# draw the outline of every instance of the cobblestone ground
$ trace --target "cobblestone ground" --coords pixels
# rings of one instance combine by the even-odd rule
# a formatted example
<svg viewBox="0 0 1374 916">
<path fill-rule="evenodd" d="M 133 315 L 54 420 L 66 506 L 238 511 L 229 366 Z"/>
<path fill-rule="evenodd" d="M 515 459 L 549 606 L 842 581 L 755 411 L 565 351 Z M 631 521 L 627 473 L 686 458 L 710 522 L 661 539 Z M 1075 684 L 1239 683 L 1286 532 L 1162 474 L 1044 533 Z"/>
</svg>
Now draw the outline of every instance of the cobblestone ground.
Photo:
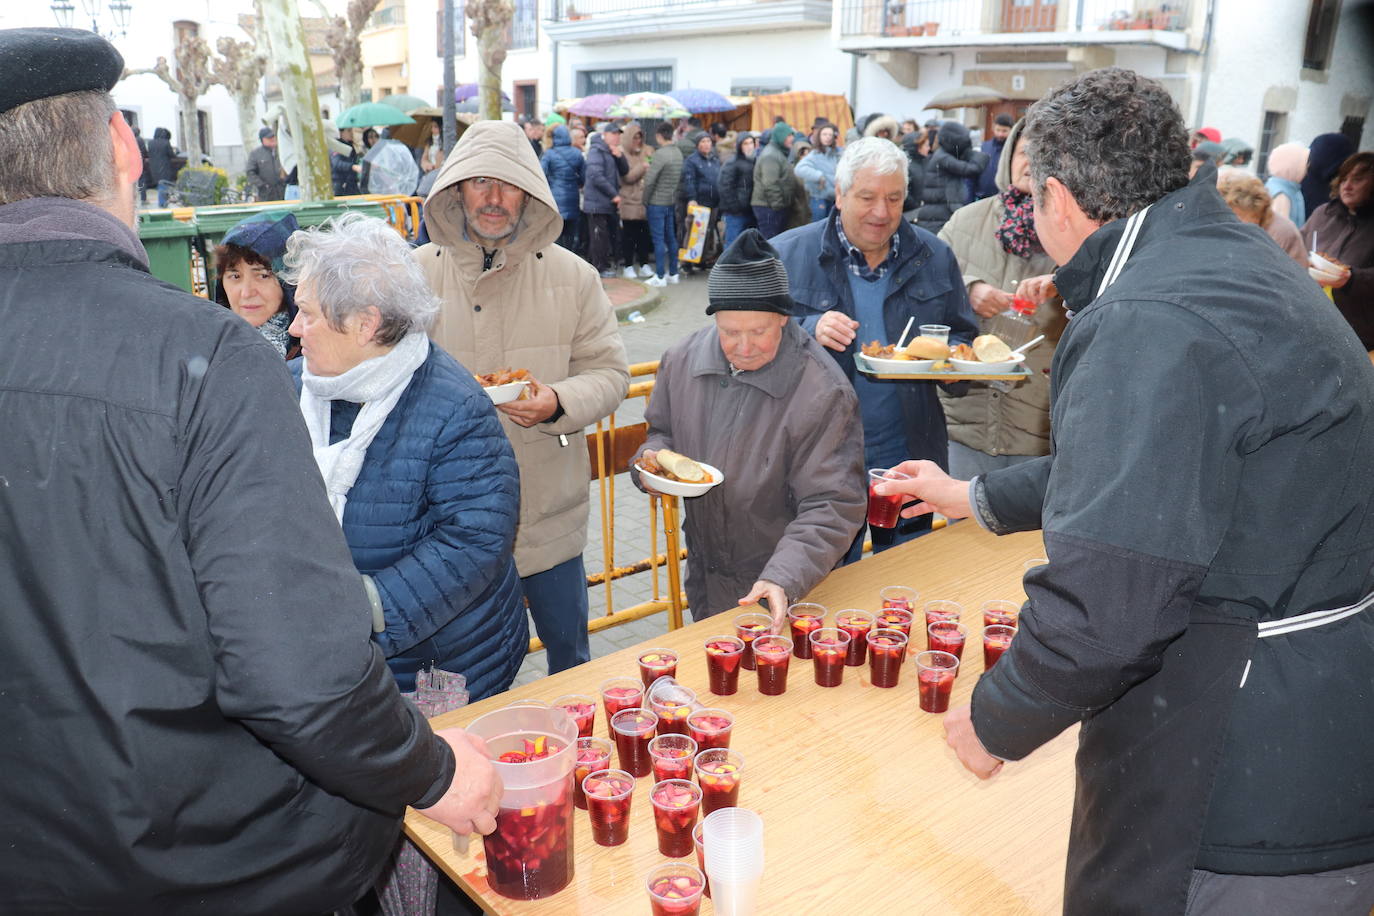
<svg viewBox="0 0 1374 916">
<path fill-rule="evenodd" d="M 711 322 L 704 312 L 707 303 L 705 274 L 696 274 L 660 291 L 663 295 L 657 307 L 643 314 L 643 323 L 622 322 L 620 327 L 630 363 L 657 360 L 672 343 Z M 649 522 L 647 498 L 632 486 L 627 475 L 618 475 L 616 484 L 614 560 L 620 566 L 646 558 L 649 552 Z M 667 612 L 591 634 L 590 641 L 592 657 L 598 657 L 642 642 L 667 631 Z M 614 608 L 625 608 L 651 599 L 652 591 L 649 572 L 617 580 L 614 584 Z M 602 569 L 603 561 L 598 487 L 594 482 L 590 489 L 591 511 L 589 538 L 584 560 L 589 573 Z M 525 685 L 545 675 L 547 667 L 543 651 L 528 655 L 514 684 Z M 642 422 L 644 400 L 628 401 L 615 417 L 618 426 Z M 590 612 L 593 617 L 606 613 L 605 586 L 598 586 L 590 591 Z M 627 297 L 625 288 L 632 285 L 620 280 L 610 292 L 617 306 Z M 666 594 L 666 573 L 660 573 L 661 594 Z M 661 532 L 658 541 L 660 551 L 664 549 Z"/>
</svg>

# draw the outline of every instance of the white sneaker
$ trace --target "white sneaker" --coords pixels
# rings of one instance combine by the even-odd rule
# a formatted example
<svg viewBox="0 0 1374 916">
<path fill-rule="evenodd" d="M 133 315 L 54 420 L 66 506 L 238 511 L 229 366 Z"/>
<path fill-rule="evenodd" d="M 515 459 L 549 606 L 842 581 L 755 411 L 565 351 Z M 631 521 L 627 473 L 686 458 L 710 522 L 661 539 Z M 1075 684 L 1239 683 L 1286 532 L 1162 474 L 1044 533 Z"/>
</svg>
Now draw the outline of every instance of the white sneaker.
<svg viewBox="0 0 1374 916">
<path fill-rule="evenodd" d="M 645 278 L 654 276 L 655 272 L 654 268 L 646 264 L 640 267 L 640 276 Z"/>
<path fill-rule="evenodd" d="M 671 274 L 667 279 L 667 283 L 673 285 L 677 285 L 680 281 L 680 274 Z"/>
<path fill-rule="evenodd" d="M 653 287 L 663 287 L 667 285 L 667 283 L 662 277 L 653 276 L 646 280 L 646 285 Z"/>
<path fill-rule="evenodd" d="M 636 279 L 637 275 L 633 267 L 626 267 L 623 272 L 623 277 L 626 279 Z"/>
</svg>

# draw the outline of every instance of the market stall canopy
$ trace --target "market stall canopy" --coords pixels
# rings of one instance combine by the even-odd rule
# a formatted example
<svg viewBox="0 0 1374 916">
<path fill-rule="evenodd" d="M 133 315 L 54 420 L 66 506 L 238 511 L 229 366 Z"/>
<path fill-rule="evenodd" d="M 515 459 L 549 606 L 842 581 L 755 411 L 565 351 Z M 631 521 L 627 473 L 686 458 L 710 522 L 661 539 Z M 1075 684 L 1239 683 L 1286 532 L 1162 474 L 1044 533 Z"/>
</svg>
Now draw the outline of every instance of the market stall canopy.
<svg viewBox="0 0 1374 916">
<path fill-rule="evenodd" d="M 610 109 L 620 104 L 621 97 L 610 93 L 598 93 L 579 99 L 571 100 L 566 110 L 568 113 L 584 117 L 599 118 L 605 118 Z"/>
<path fill-rule="evenodd" d="M 625 117 L 662 119 L 686 117 L 690 114 L 679 101 L 667 95 L 650 92 L 639 92 L 625 96 L 619 105 L 610 109 L 606 114 L 611 117 Z"/>
<path fill-rule="evenodd" d="M 924 107 L 930 109 L 948 110 L 958 108 L 979 106 L 1005 101 L 1010 97 L 1005 94 L 988 86 L 976 84 L 969 84 L 942 91 L 927 102 Z"/>
<path fill-rule="evenodd" d="M 787 123 L 797 129 L 808 132 L 816 117 L 822 117 L 835 125 L 842 137 L 854 124 L 853 113 L 845 96 L 806 91 L 791 92 L 756 96 L 753 100 L 749 129 L 755 131 L 771 130 L 777 116 L 782 116 Z"/>
<path fill-rule="evenodd" d="M 692 114 L 725 112 L 732 110 L 736 107 L 735 103 L 726 97 L 711 90 L 695 88 L 671 90 L 667 95 L 677 100 Z"/>
<path fill-rule="evenodd" d="M 339 128 L 358 127 L 391 126 L 414 123 L 413 119 L 403 112 L 390 105 L 375 102 L 356 105 L 346 110 L 337 122 Z"/>
<path fill-rule="evenodd" d="M 376 100 L 382 104 L 390 105 L 407 114 L 411 114 L 415 110 L 430 107 L 430 103 L 423 99 L 412 95 L 390 95 Z"/>
</svg>

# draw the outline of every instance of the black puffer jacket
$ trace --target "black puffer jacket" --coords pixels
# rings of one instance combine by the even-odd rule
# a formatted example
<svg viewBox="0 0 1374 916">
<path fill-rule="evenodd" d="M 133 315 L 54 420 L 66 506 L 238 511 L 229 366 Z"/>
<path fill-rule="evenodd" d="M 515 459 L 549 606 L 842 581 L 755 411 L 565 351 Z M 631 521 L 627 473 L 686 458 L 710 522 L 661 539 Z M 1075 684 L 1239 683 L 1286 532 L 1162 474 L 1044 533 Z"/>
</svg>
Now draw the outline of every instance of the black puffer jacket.
<svg viewBox="0 0 1374 916">
<path fill-rule="evenodd" d="M 747 157 L 737 151 L 735 156 L 721 166 L 718 183 L 719 191 L 719 207 L 722 213 L 737 214 L 750 214 L 752 210 L 750 201 L 753 193 L 754 179 L 753 175 L 755 160 L 753 155 Z M 745 135 L 741 134 L 736 140 L 736 150 L 740 149 Z"/>
<path fill-rule="evenodd" d="M 937 235 L 953 212 L 968 202 L 966 179 L 977 178 L 982 172 L 988 161 L 988 154 L 972 148 L 970 133 L 964 125 L 954 121 L 945 121 L 938 131 L 938 147 L 926 162 L 921 206 L 917 216 L 918 225 Z"/>
</svg>

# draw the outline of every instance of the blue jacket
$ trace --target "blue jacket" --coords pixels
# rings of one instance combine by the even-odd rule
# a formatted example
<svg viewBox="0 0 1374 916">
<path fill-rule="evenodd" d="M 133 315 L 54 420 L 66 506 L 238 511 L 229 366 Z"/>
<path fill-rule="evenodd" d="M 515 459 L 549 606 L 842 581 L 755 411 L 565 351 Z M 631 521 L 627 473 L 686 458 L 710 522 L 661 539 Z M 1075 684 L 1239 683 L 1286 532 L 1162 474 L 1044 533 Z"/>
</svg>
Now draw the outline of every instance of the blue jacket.
<svg viewBox="0 0 1374 916">
<path fill-rule="evenodd" d="M 445 670 L 464 673 L 472 701 L 508 689 L 524 657 L 529 635 L 522 593 L 512 554 L 519 504 L 519 477 L 514 455 L 489 399 L 462 365 L 431 342 L 429 354 L 371 444 L 359 476 L 349 492 L 342 527 L 357 571 L 372 577 L 382 599 L 386 630 L 373 634 L 403 691 L 414 690 L 414 673 L 432 663 Z M 348 436 L 360 405 L 336 400 L 331 415 L 331 444 Z M 298 392 L 301 384 L 301 359 L 290 364 Z"/>
<path fill-rule="evenodd" d="M 993 196 L 1000 192 L 995 181 L 1006 139 L 998 140 L 994 138 L 989 138 L 982 143 L 980 148 L 982 152 L 988 156 L 988 161 L 979 176 L 975 179 L 968 180 L 970 202 Z"/>
<path fill-rule="evenodd" d="M 714 151 L 706 157 L 698 151 L 694 150 L 692 154 L 684 159 L 682 178 L 682 188 L 685 199 L 709 208 L 716 208 L 720 201 L 718 188 L 721 171 L 721 162 Z"/>
<path fill-rule="evenodd" d="M 588 145 L 583 203 L 583 211 L 589 214 L 615 214 L 618 206 L 611 201 L 619 195 L 621 177 L 628 172 L 628 161 L 624 155 L 618 157 L 613 154 L 602 136 L 598 135 L 592 137 Z"/>
<path fill-rule="evenodd" d="M 944 324 L 950 327 L 950 343 L 970 342 L 978 331 L 968 300 L 959 265 L 948 245 L 927 231 L 902 220 L 899 226 L 899 253 L 884 308 L 884 321 L 888 338 L 896 342 L 910 318 L 914 316 L 912 335 L 921 324 Z M 834 225 L 840 211 L 834 211 L 827 219 L 785 232 L 771 240 L 787 271 L 795 315 L 808 333 L 814 336 L 817 319 L 826 311 L 839 311 L 853 319 L 856 315 L 848 278 L 848 254 L 842 251 Z M 943 410 L 938 400 L 936 382 L 902 382 L 899 387 L 908 458 L 932 460 L 947 468 L 948 441 Z M 826 349 L 852 381 L 857 371 L 853 355 L 862 341 L 857 341 L 841 353 Z"/>
<path fill-rule="evenodd" d="M 795 174 L 803 181 L 810 199 L 834 201 L 836 193 L 835 185 L 836 169 L 841 154 L 839 150 L 832 147 L 829 151 L 815 149 L 795 165 Z M 822 178 L 825 184 L 822 188 Z"/>
<path fill-rule="evenodd" d="M 564 125 L 557 125 L 553 131 L 553 147 L 545 152 L 541 160 L 541 166 L 551 189 L 560 214 L 565 220 L 579 216 L 581 211 L 580 191 L 584 183 L 585 173 L 585 162 L 581 153 L 571 145 L 570 131 Z"/>
</svg>

